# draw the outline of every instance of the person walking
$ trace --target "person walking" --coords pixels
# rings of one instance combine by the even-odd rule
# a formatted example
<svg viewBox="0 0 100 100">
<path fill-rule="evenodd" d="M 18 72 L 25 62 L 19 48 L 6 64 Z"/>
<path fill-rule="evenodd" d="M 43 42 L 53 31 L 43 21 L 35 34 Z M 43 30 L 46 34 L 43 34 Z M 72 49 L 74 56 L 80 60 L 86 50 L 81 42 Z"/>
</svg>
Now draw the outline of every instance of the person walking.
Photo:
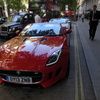
<svg viewBox="0 0 100 100">
<path fill-rule="evenodd" d="M 80 18 L 78 18 L 80 21 L 81 15 L 80 13 L 78 17 Z"/>
<path fill-rule="evenodd" d="M 42 21 L 41 16 L 40 18 L 40 13 L 39 11 L 35 17 L 34 16 L 35 23 L 41 23 Z"/>
<path fill-rule="evenodd" d="M 83 23 L 84 21 L 84 16 L 85 18 L 84 14 L 84 12 L 81 17 L 82 21 Z"/>
<path fill-rule="evenodd" d="M 90 20 L 89 23 L 90 28 L 89 31 L 89 39 L 94 40 L 95 35 L 98 24 L 98 22 L 100 18 L 99 10 L 98 12 L 97 10 L 97 6 L 95 5 L 93 5 L 93 11 L 90 12 L 89 19 Z"/>
</svg>

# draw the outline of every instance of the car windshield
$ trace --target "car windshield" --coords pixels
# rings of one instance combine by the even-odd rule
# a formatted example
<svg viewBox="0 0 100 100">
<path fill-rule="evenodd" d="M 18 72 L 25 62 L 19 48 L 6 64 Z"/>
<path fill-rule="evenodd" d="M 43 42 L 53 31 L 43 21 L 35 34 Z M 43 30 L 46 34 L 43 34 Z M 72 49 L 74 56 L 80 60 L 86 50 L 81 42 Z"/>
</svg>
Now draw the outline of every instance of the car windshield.
<svg viewBox="0 0 100 100">
<path fill-rule="evenodd" d="M 62 27 L 58 24 L 49 24 L 45 23 L 47 24 L 42 23 L 40 24 L 34 24 L 32 25 L 30 24 L 23 29 L 23 31 L 18 35 L 21 36 L 30 36 L 28 37 L 33 36 L 59 36 L 60 34 L 60 27 Z"/>
<path fill-rule="evenodd" d="M 22 19 L 22 15 L 13 15 L 9 17 L 7 21 L 14 22 L 20 22 Z"/>
<path fill-rule="evenodd" d="M 0 18 L 0 21 L 5 21 L 5 18 Z"/>
<path fill-rule="evenodd" d="M 53 23 L 51 22 L 56 23 L 65 23 L 69 20 L 64 18 L 63 18 L 60 18 L 56 19 L 52 19 L 48 22 Z"/>
</svg>

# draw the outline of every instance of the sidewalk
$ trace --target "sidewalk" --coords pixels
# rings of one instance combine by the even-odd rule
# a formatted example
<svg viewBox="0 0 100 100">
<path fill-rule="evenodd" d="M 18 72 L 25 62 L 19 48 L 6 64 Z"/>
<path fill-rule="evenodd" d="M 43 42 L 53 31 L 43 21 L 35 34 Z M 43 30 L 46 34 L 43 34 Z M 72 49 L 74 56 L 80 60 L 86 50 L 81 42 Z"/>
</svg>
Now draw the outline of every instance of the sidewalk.
<svg viewBox="0 0 100 100">
<path fill-rule="evenodd" d="M 92 81 L 93 86 L 96 97 L 97 100 L 100 100 L 100 22 L 97 29 L 96 35 L 94 39 L 94 41 L 91 41 L 89 38 L 89 24 L 88 24 L 89 22 L 85 20 L 85 21 L 83 24 L 81 21 L 77 21 L 76 23 L 78 31 L 82 45 L 83 49 L 87 64 L 90 75 L 90 77 Z"/>
</svg>

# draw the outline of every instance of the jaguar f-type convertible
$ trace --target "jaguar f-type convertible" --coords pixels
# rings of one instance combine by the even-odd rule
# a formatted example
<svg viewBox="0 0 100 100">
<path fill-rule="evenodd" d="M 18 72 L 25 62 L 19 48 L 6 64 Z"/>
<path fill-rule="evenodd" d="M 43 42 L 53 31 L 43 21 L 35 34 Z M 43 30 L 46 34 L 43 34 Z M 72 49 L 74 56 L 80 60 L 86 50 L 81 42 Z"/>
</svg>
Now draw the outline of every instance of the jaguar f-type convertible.
<svg viewBox="0 0 100 100">
<path fill-rule="evenodd" d="M 69 49 L 68 36 L 67 38 L 68 33 L 66 32 L 66 28 L 62 27 L 61 24 L 43 23 L 37 23 L 33 24 L 30 24 L 25 27 L 18 36 L 15 37 L 10 40 L 9 40 L 2 45 L 0 47 L 0 83 L 7 82 L 17 84 L 37 84 L 41 85 L 45 88 L 50 86 L 59 80 L 65 77 L 68 71 L 68 63 L 69 53 Z"/>
</svg>

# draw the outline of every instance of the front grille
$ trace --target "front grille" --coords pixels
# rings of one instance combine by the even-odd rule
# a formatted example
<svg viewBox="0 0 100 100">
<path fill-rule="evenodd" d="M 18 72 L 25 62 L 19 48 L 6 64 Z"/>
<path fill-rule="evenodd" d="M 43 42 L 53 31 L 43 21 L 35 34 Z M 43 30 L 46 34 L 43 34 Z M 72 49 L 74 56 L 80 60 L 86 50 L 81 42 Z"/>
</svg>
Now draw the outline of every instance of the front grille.
<svg viewBox="0 0 100 100">
<path fill-rule="evenodd" d="M 3 27 L 2 26 L 1 31 L 7 31 L 7 27 Z"/>
<path fill-rule="evenodd" d="M 40 82 L 42 80 L 43 74 L 41 72 L 31 71 L 18 71 L 4 70 L 0 70 L 0 77 L 1 77 L 6 80 L 6 76 L 15 76 L 22 77 L 20 76 L 27 77 L 32 77 L 32 81 L 33 83 L 38 82 Z"/>
</svg>

